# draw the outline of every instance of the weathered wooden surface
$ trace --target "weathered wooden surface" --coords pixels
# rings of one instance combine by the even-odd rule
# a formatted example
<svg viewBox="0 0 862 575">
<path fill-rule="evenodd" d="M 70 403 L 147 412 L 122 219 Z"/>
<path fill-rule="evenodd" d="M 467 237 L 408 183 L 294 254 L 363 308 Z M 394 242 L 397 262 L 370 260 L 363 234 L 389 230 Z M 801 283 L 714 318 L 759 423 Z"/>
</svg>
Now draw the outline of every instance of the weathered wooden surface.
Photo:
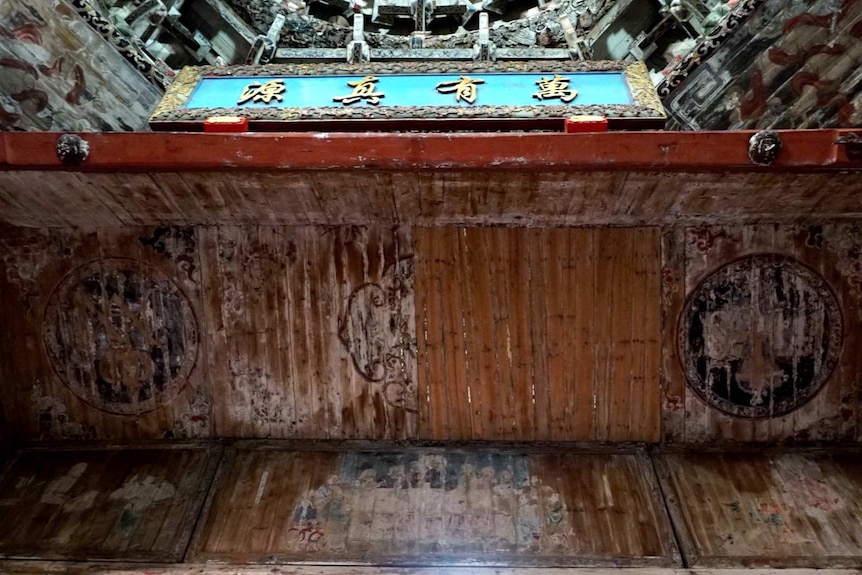
<svg viewBox="0 0 862 575">
<path fill-rule="evenodd" d="M 22 452 L 4 474 L 0 483 L 0 505 L 4 519 L 0 524 L 0 557 L 34 557 L 44 559 L 112 559 L 177 562 L 182 558 L 214 471 L 215 453 L 208 447 L 165 446 L 112 449 L 52 451 L 35 450 Z"/>
<path fill-rule="evenodd" d="M 422 450 L 377 452 L 300 451 L 236 449 L 225 459 L 207 517 L 197 536 L 193 558 L 251 564 L 262 560 L 340 563 L 412 564 L 420 557 L 423 564 L 570 565 L 578 564 L 669 565 L 674 561 L 674 547 L 650 465 L 644 454 L 530 453 L 503 451 Z"/>
<path fill-rule="evenodd" d="M 5 311 L 0 333 L 3 434 L 9 440 L 211 437 L 361 438 L 474 440 L 741 441 L 853 441 L 859 437 L 858 375 L 862 369 L 862 296 L 862 229 L 858 224 L 677 226 L 672 228 L 540 229 L 229 226 L 28 229 L 0 228 L 0 293 Z"/>
<path fill-rule="evenodd" d="M 205 287 L 208 358 L 213 384 L 215 433 L 225 437 L 405 438 L 416 437 L 417 409 L 415 322 L 413 299 L 413 249 L 409 231 L 359 227 L 245 227 L 224 227 L 201 230 L 201 250 Z"/>
<path fill-rule="evenodd" d="M 417 325 L 423 326 L 419 337 L 421 437 L 440 439 L 658 441 L 660 434 L 658 367 L 660 354 L 658 309 L 659 293 L 659 237 L 655 228 L 542 230 L 466 228 L 421 228 L 414 230 L 417 258 Z"/>
<path fill-rule="evenodd" d="M 858 519 L 862 510 L 862 462 L 859 452 L 788 451 L 776 452 L 749 449 L 738 453 L 681 453 L 664 455 L 661 476 L 666 485 L 665 494 L 672 494 L 671 512 L 691 564 L 709 567 L 749 566 L 760 567 L 858 567 L 862 562 L 862 549 L 859 545 L 862 529 Z"/>
<path fill-rule="evenodd" d="M 592 171 L 578 174 L 551 170 L 539 174 L 521 171 L 501 172 L 492 177 L 482 171 L 385 172 L 296 171 L 276 173 L 204 172 L 134 174 L 8 171 L 0 172 L 0 213 L 7 224 L 35 227 L 226 224 L 235 225 L 281 224 L 292 225 L 511 225 L 537 227 L 568 225 L 669 225 L 677 223 L 782 221 L 791 222 L 862 216 L 858 197 L 862 190 L 862 179 L 853 173 L 805 174 L 753 173 L 661 173 Z"/>
<path fill-rule="evenodd" d="M 834 440 L 853 441 L 858 438 L 858 394 L 862 324 L 862 293 L 859 269 L 862 235 L 858 224 L 830 224 L 809 226 L 699 226 L 673 229 L 665 234 L 663 279 L 664 353 L 663 369 L 665 438 L 670 441 L 701 442 L 732 441 Z"/>
<path fill-rule="evenodd" d="M 440 567 L 339 566 L 291 565 L 263 565 L 231 566 L 204 564 L 160 565 L 156 564 L 138 565 L 110 563 L 68 563 L 0 560 L 0 570 L 9 575 L 241 575 L 439 575 Z M 597 568 L 579 567 L 576 572 L 581 575 L 857 575 L 862 572 L 857 569 L 718 569 L 696 568 L 692 569 L 651 567 L 629 568 L 611 567 Z M 525 567 L 479 567 L 447 566 L 445 572 L 454 575 L 554 575 L 565 571 L 559 568 Z"/>
<path fill-rule="evenodd" d="M 124 60 L 120 53 L 87 24 L 67 2 L 43 0 L 6 0 L 0 6 L 0 86 L 0 130 L 44 130 L 101 131 L 146 129 L 148 117 L 163 94 Z"/>
<path fill-rule="evenodd" d="M 2 407 L 10 439 L 72 439 L 209 436 L 211 432 L 211 397 L 209 393 L 201 317 L 201 270 L 195 229 L 187 228 L 139 228 L 84 230 L 6 230 L 0 234 L 0 296 L 4 310 L 0 346 L 4 359 L 1 366 L 3 397 Z"/>
</svg>

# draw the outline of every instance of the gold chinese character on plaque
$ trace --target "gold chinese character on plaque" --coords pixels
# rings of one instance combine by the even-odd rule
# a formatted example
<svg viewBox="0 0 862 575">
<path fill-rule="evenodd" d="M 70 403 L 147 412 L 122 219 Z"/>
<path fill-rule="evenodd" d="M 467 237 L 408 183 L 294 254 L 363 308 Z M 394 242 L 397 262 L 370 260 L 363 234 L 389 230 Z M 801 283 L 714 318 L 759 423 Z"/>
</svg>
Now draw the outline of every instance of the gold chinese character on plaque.
<svg viewBox="0 0 862 575">
<path fill-rule="evenodd" d="M 271 80 L 261 85 L 259 82 L 254 82 L 245 87 L 236 105 L 242 105 L 250 101 L 257 102 L 262 102 L 268 104 L 274 99 L 280 102 L 282 101 L 282 95 L 286 90 L 283 79 Z"/>
<path fill-rule="evenodd" d="M 436 90 L 440 93 L 450 93 L 454 92 L 456 101 L 463 100 L 470 104 L 474 104 L 478 91 L 477 85 L 485 82 L 481 79 L 474 79 L 464 76 L 460 76 L 460 79 L 448 82 L 441 82 L 436 86 Z"/>
<path fill-rule="evenodd" d="M 345 105 L 350 105 L 361 100 L 365 100 L 372 105 L 378 105 L 381 98 L 385 97 L 385 94 L 381 92 L 374 92 L 376 87 L 375 83 L 380 80 L 372 76 L 366 76 L 360 80 L 352 82 L 347 82 L 348 86 L 353 87 L 353 93 L 343 96 L 333 97 L 333 101 L 341 102 Z"/>
<path fill-rule="evenodd" d="M 551 99 L 559 99 L 566 103 L 572 101 L 577 95 L 577 91 L 568 89 L 570 79 L 562 77 L 558 73 L 551 78 L 543 77 L 535 83 L 539 86 L 539 91 L 532 96 L 540 100 Z"/>
</svg>

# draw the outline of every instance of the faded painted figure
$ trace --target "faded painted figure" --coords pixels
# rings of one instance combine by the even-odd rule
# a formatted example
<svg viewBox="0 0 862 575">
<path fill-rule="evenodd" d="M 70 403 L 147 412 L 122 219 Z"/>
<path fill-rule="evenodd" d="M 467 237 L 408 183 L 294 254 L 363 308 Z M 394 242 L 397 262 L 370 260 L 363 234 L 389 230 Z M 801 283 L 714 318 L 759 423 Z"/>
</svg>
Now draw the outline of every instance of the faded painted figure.
<svg viewBox="0 0 862 575">
<path fill-rule="evenodd" d="M 568 508 L 558 492 L 535 475 L 530 475 L 527 456 L 488 454 L 407 454 L 351 453 L 341 457 L 339 474 L 331 477 L 324 484 L 306 491 L 294 507 L 291 526 L 286 537 L 289 547 L 296 551 L 322 550 L 347 553 L 396 551 L 407 547 L 412 551 L 452 553 L 493 553 L 574 554 L 579 547 L 569 519 Z"/>
<path fill-rule="evenodd" d="M 842 342 L 842 319 L 836 297 L 823 279 L 811 269 L 782 256 L 757 255 L 744 258 L 719 269 L 700 284 L 691 295 L 682 316 L 679 334 L 679 351 L 690 386 L 709 404 L 733 415 L 752 417 L 780 416 L 794 410 L 813 397 L 826 382 L 837 362 Z"/>
<path fill-rule="evenodd" d="M 160 271 L 133 260 L 106 259 L 77 268 L 65 276 L 53 293 L 45 314 L 43 332 L 45 348 L 56 372 L 65 385 L 79 397 L 95 408 L 115 414 L 138 414 L 155 409 L 174 398 L 182 388 L 196 361 L 198 340 L 197 325 L 189 301 L 176 285 Z"/>
</svg>

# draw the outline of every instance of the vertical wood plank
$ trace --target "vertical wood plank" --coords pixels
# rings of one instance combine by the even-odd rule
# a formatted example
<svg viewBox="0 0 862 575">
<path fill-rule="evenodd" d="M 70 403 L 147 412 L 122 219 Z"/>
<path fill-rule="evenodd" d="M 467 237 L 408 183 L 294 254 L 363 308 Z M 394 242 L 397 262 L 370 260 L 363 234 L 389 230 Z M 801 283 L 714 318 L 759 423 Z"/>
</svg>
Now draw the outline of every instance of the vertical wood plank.
<svg viewBox="0 0 862 575">
<path fill-rule="evenodd" d="M 583 230 L 561 229 L 537 230 L 468 228 L 463 230 L 423 229 L 419 246 L 435 256 L 423 255 L 421 277 L 440 278 L 439 318 L 434 315 L 429 304 L 416 322 L 440 330 L 442 321 L 447 339 L 455 329 L 467 339 L 462 347 L 447 341 L 441 355 L 428 356 L 423 377 L 428 390 L 426 418 L 440 434 L 443 422 L 454 422 L 447 434 L 433 436 L 440 439 L 464 438 L 457 428 L 470 422 L 472 439 L 546 438 L 552 440 L 589 440 L 613 438 L 623 440 L 657 440 L 660 430 L 658 395 L 659 314 L 644 309 L 649 298 L 659 300 L 659 264 L 658 237 L 655 230 Z M 437 257 L 439 251 L 459 253 L 461 272 L 452 272 L 445 256 Z M 452 401 L 452 389 L 466 390 L 469 402 Z M 447 246 L 448 236 L 456 232 L 457 248 Z M 448 386 L 435 392 L 427 382 Z M 625 300 L 621 310 L 612 307 L 617 300 Z M 426 297 L 437 297 L 433 289 Z"/>
</svg>

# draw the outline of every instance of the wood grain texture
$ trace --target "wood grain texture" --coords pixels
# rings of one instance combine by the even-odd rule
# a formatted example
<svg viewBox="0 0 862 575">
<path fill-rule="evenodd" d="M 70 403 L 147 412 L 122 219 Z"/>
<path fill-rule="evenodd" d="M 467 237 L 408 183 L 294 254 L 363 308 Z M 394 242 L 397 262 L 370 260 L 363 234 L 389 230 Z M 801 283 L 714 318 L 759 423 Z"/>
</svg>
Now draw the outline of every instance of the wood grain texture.
<svg viewBox="0 0 862 575">
<path fill-rule="evenodd" d="M 348 563 L 371 561 L 377 564 L 414 564 L 419 556 L 424 565 L 452 565 L 479 562 L 490 565 L 672 565 L 674 550 L 665 512 L 655 489 L 651 466 L 643 453 L 527 453 L 508 450 L 415 450 L 357 452 L 260 450 L 239 448 L 230 452 L 193 554 L 193 559 L 251 563 L 259 561 Z"/>
<path fill-rule="evenodd" d="M 421 437 L 439 439 L 658 441 L 660 426 L 658 369 L 660 349 L 657 307 L 660 297 L 658 233 L 652 229 L 552 229 L 546 230 L 455 228 L 415 229 L 418 306 L 420 368 L 419 372 Z"/>
<path fill-rule="evenodd" d="M 743 441 L 853 441 L 857 439 L 859 356 L 862 314 L 858 271 L 860 236 L 858 224 L 836 224 L 808 226 L 694 226 L 673 233 L 673 241 L 666 233 L 664 315 L 676 322 L 675 337 L 679 339 L 682 308 L 680 277 L 684 279 L 684 292 L 689 299 L 702 281 L 732 262 L 743 262 L 752 257 L 767 257 L 783 275 L 772 277 L 795 278 L 786 288 L 786 293 L 806 294 L 800 308 L 790 298 L 786 304 L 770 300 L 769 288 L 752 289 L 743 299 L 760 302 L 757 309 L 743 319 L 745 336 L 740 340 L 732 321 L 727 321 L 720 330 L 714 320 L 729 319 L 726 296 L 716 291 L 708 315 L 714 319 L 705 329 L 715 334 L 710 355 L 735 357 L 727 346 L 734 341 L 754 338 L 761 345 L 740 348 L 740 358 L 747 357 L 750 365 L 773 365 L 783 376 L 771 380 L 745 375 L 745 360 L 735 381 L 742 382 L 742 389 L 763 391 L 750 397 L 750 407 L 771 399 L 772 391 L 793 383 L 795 397 L 803 397 L 804 384 L 813 382 L 819 368 L 801 369 L 812 352 L 817 333 L 827 333 L 816 326 L 805 328 L 806 337 L 793 336 L 794 330 L 806 324 L 806 317 L 824 301 L 810 286 L 822 281 L 826 299 L 834 296 L 838 306 L 835 319 L 842 325 L 843 342 L 834 350 L 838 362 L 831 371 L 824 366 L 822 375 L 829 375 L 817 393 L 786 413 L 753 418 L 732 415 L 708 405 L 686 380 L 680 355 L 684 342 L 665 340 L 665 387 L 672 392 L 665 402 L 665 438 L 672 441 L 699 442 Z M 804 266 L 806 279 L 793 270 L 796 265 Z M 778 285 L 765 277 L 760 286 Z M 796 381 L 794 373 L 810 375 Z M 728 277 L 726 283 L 730 287 L 735 280 Z M 795 371 L 784 372 L 782 365 Z"/>
<path fill-rule="evenodd" d="M 780 452 L 747 450 L 739 453 L 673 453 L 665 455 L 667 492 L 673 493 L 673 518 L 696 554 L 688 559 L 695 565 L 705 567 L 859 567 L 862 561 L 859 545 L 860 527 L 858 520 L 862 470 L 858 451 L 830 452 L 797 450 Z"/>
<path fill-rule="evenodd" d="M 62 573 L 66 575 L 90 575 L 95 573 L 99 575 L 237 575 L 238 571 L 236 565 L 193 564 L 150 565 L 115 563 L 69 563 L 26 561 L 0 561 L 0 569 L 9 575 L 44 575 Z M 274 573 L 281 575 L 438 575 L 440 567 L 424 567 L 420 566 L 400 567 L 356 565 L 349 566 L 295 565 L 244 565 L 239 573 L 243 575 L 270 575 Z M 636 567 L 622 569 L 617 567 L 580 567 L 577 572 L 586 575 L 610 575 L 622 573 L 629 575 L 775 575 L 775 569 L 732 569 Z M 446 572 L 455 575 L 485 575 L 490 572 L 501 575 L 554 575 L 560 572 L 560 568 L 528 567 L 468 567 L 448 566 Z M 781 575 L 859 575 L 859 569 L 812 569 L 798 568 L 780 570 Z"/>
<path fill-rule="evenodd" d="M 4 520 L 0 526 L 0 555 L 7 557 L 90 560 L 105 559 L 178 562 L 182 559 L 204 497 L 212 479 L 217 452 L 207 447 L 140 447 L 116 449 L 50 451 L 34 450 L 21 453 L 3 476 L 0 486 L 0 506 L 4 511 Z"/>
<path fill-rule="evenodd" d="M 409 231 L 358 227 L 257 227 L 213 227 L 202 231 L 202 257 L 204 264 L 206 321 L 211 327 L 207 339 L 215 394 L 219 399 L 213 410 L 217 435 L 227 437 L 398 438 L 415 437 L 417 416 L 416 363 L 412 248 Z"/>
<path fill-rule="evenodd" d="M 207 365 L 201 337 L 201 278 L 196 233 L 192 228 L 104 228 L 92 229 L 29 230 L 5 228 L 0 239 L 0 297 L 5 311 L 0 344 L 4 359 L 0 367 L 3 414 L 10 440 L 85 439 L 119 439 L 209 436 L 211 401 L 207 380 Z"/>
<path fill-rule="evenodd" d="M 862 181 L 855 172 L 798 173 L 762 172 L 719 173 L 705 172 L 678 173 L 647 170 L 611 171 L 605 164 L 575 173 L 556 165 L 540 166 L 543 171 L 505 169 L 490 175 L 484 170 L 389 170 L 300 169 L 265 172 L 181 171 L 145 173 L 34 171 L 8 169 L 0 172 L 0 220 L 13 225 L 35 227 L 143 225 L 360 225 L 447 226 L 498 225 L 531 227 L 602 225 L 633 226 L 713 223 L 804 222 L 862 216 L 857 198 L 862 189 Z"/>
</svg>

